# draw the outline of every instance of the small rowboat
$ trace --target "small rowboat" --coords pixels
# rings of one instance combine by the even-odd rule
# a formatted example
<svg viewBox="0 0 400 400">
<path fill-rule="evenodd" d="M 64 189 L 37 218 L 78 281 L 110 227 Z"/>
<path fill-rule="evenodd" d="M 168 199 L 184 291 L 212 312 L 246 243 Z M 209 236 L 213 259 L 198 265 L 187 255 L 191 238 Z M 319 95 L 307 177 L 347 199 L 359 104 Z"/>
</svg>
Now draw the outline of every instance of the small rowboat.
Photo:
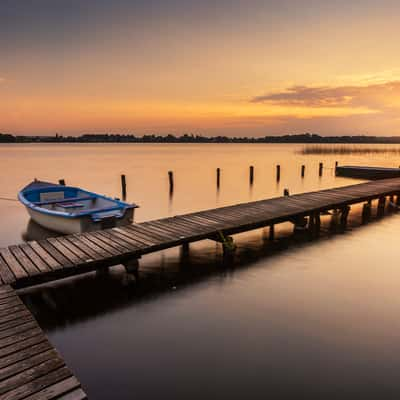
<svg viewBox="0 0 400 400">
<path fill-rule="evenodd" d="M 38 224 L 46 228 L 60 233 L 69 234 L 77 233 L 127 225 L 133 223 L 134 211 L 138 206 L 134 204 L 129 204 L 125 202 L 84 190 L 80 188 L 45 182 L 35 180 L 20 191 L 18 197 L 21 202 L 26 208 L 32 219 Z"/>
</svg>

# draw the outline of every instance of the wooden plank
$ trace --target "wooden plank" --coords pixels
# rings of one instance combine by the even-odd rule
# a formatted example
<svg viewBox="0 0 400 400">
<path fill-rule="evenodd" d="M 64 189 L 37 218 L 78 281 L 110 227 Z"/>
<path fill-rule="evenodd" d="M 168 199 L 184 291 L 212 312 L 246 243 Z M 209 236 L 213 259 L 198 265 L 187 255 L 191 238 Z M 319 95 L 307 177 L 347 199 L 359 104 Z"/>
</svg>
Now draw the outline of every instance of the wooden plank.
<svg viewBox="0 0 400 400">
<path fill-rule="evenodd" d="M 187 234 L 186 233 L 173 231 L 161 228 L 153 224 L 153 220 L 152 222 L 147 222 L 142 224 L 147 228 L 150 229 L 155 232 L 160 234 L 167 235 L 169 236 L 169 240 L 172 241 L 179 239 L 186 238 Z"/>
<path fill-rule="evenodd" d="M 27 243 L 23 243 L 19 245 L 21 249 L 29 258 L 40 272 L 47 272 L 51 271 L 51 269 L 40 257 Z"/>
<path fill-rule="evenodd" d="M 165 241 L 162 239 L 157 238 L 153 236 L 151 236 L 143 230 L 142 230 L 140 226 L 134 225 L 135 226 L 131 225 L 124 228 L 125 231 L 129 233 L 133 233 L 142 241 L 149 246 L 155 246 L 159 245 Z"/>
<path fill-rule="evenodd" d="M 27 243 L 44 262 L 48 265 L 51 270 L 56 270 L 60 268 L 61 268 L 62 264 L 60 263 L 54 258 L 42 247 L 36 241 L 32 241 Z"/>
<path fill-rule="evenodd" d="M 87 246 L 82 242 L 78 240 L 75 236 L 70 235 L 65 237 L 65 241 L 66 240 L 70 241 L 73 245 L 77 247 L 82 251 L 88 255 L 91 259 L 96 260 L 102 260 L 104 257 L 91 249 L 91 248 Z"/>
<path fill-rule="evenodd" d="M 14 352 L 1 358 L 0 359 L 0 368 L 4 368 L 10 365 L 15 364 L 22 360 L 26 359 L 49 350 L 53 348 L 47 340 L 30 346 L 26 348 L 16 352 Z"/>
<path fill-rule="evenodd" d="M 61 266 L 62 267 L 70 267 L 74 265 L 62 254 L 53 246 L 52 247 L 51 243 L 46 240 L 42 240 L 37 242 L 40 246 L 44 248 Z"/>
<path fill-rule="evenodd" d="M 26 320 L 24 323 L 8 329 L 2 330 L 0 332 L 0 341 L 6 338 L 14 335 L 20 333 L 27 331 L 36 327 L 37 326 L 36 322 L 32 319 L 31 320 L 26 322 Z"/>
<path fill-rule="evenodd" d="M 96 245 L 87 239 L 84 235 L 80 234 L 75 234 L 77 235 L 74 235 L 77 240 L 81 242 L 94 251 L 98 254 L 103 258 L 108 258 L 112 256 L 112 255 L 103 248 L 100 247 Z"/>
<path fill-rule="evenodd" d="M 63 379 L 72 375 L 70 371 L 64 366 L 65 364 L 63 360 L 59 357 L 55 357 L 31 368 L 24 371 L 5 380 L 0 383 L 0 399 L 12 399 L 14 400 L 26 397 L 38 391 L 51 384 L 56 383 L 58 379 L 54 382 L 54 377 L 49 375 L 54 372 L 64 367 L 65 371 L 62 377 Z M 44 382 L 39 386 L 36 381 L 41 378 Z"/>
<path fill-rule="evenodd" d="M 126 242 L 133 246 L 133 248 L 135 248 L 136 249 L 131 251 L 137 251 L 143 248 L 144 247 L 142 243 L 140 242 L 139 242 L 133 238 L 129 237 L 126 235 L 121 234 L 113 229 L 108 232 L 108 233 L 117 239 L 123 242 Z"/>
<path fill-rule="evenodd" d="M 82 400 L 87 399 L 87 397 L 85 393 L 84 393 L 82 389 L 75 389 L 75 390 L 60 397 L 57 397 L 57 400 Z M 29 400 L 28 398 L 27 400 Z"/>
<path fill-rule="evenodd" d="M 51 385 L 61 381 L 71 376 L 71 372 L 66 367 L 62 367 L 54 370 L 46 374 L 41 371 L 42 375 L 37 378 L 30 381 L 23 385 L 19 386 L 12 390 L 0 395 L 0 400 L 18 400 L 23 399 L 42 390 L 47 387 Z"/>
<path fill-rule="evenodd" d="M 86 395 L 80 387 L 79 381 L 73 376 L 71 376 L 44 389 L 32 395 L 25 398 L 25 400 L 41 400 L 46 399 L 69 400 L 78 400 L 87 399 Z"/>
<path fill-rule="evenodd" d="M 14 297 L 9 297 L 5 303 L 0 303 L 0 312 L 6 310 L 7 310 L 16 306 L 24 306 L 24 305 L 20 299 L 16 296 L 12 296 Z"/>
<path fill-rule="evenodd" d="M 29 318 L 30 314 L 29 311 L 27 310 L 28 309 L 17 312 L 13 313 L 15 314 L 10 314 L 5 316 L 1 316 L 0 319 L 0 325 L 4 324 L 4 323 L 18 319 L 21 320 L 26 317 L 28 316 Z"/>
<path fill-rule="evenodd" d="M 11 252 L 18 261 L 19 263 L 28 274 L 29 275 L 35 275 L 39 273 L 40 272 L 32 262 L 21 249 L 17 246 L 10 246 L 9 248 Z"/>
<path fill-rule="evenodd" d="M 142 232 L 143 232 L 151 238 L 153 238 L 161 242 L 162 243 L 168 242 L 170 241 L 170 237 L 166 235 L 164 235 L 157 233 L 143 225 L 145 223 L 140 223 L 142 224 L 138 224 L 135 226 L 129 226 L 129 228 L 125 231 L 129 231 L 133 230 L 133 231 L 136 235 L 136 230 L 139 229 L 141 233 Z"/>
<path fill-rule="evenodd" d="M 3 259 L 8 266 L 14 275 L 16 279 L 19 279 L 28 277 L 27 273 L 22 267 L 16 259 L 8 248 L 2 248 L 4 249 L 0 249 L 0 253 L 3 258 Z"/>
<path fill-rule="evenodd" d="M 119 242 L 115 240 L 111 239 L 111 237 L 109 236 L 102 235 L 101 232 L 95 231 L 97 232 L 92 232 L 92 235 L 97 238 L 97 239 L 106 243 L 113 247 L 114 249 L 118 250 L 120 254 L 123 254 L 127 252 L 130 252 L 130 249 Z"/>
<path fill-rule="evenodd" d="M 34 321 L 34 320 L 33 316 L 29 313 L 26 314 L 26 315 L 21 318 L 17 318 L 9 321 L 7 322 L 3 322 L 0 326 L 0 334 L 5 330 L 24 324 L 31 322 L 29 321 Z"/>
<path fill-rule="evenodd" d="M 15 278 L 8 266 L 3 260 L 1 256 L 0 257 L 0 276 L 2 283 L 7 284 L 9 284 L 15 282 Z"/>
<path fill-rule="evenodd" d="M 57 238 L 47 238 L 48 242 L 53 246 L 66 258 L 74 265 L 75 264 L 79 264 L 85 260 L 83 259 L 82 259 L 75 254 L 71 251 L 62 243 L 57 240 Z"/>
<path fill-rule="evenodd" d="M 90 262 L 94 260 L 88 255 L 79 249 L 79 248 L 69 241 L 64 237 L 58 237 L 57 240 L 66 247 L 73 253 L 85 262 Z"/>
<path fill-rule="evenodd" d="M 124 249 L 123 251 L 125 252 L 128 251 L 134 251 L 138 249 L 138 247 L 133 245 L 132 244 L 121 240 L 115 236 L 112 235 L 109 230 L 105 230 L 105 231 L 98 232 L 99 235 L 103 237 L 104 237 L 105 240 L 111 240 L 115 243 L 116 243 Z"/>
<path fill-rule="evenodd" d="M 148 244 L 139 237 L 137 236 L 139 235 L 132 236 L 132 232 L 130 232 L 125 229 L 117 228 L 113 228 L 112 232 L 115 234 L 116 233 L 117 233 L 121 236 L 118 236 L 121 238 L 122 236 L 130 238 L 134 240 L 139 244 L 140 248 L 148 247 Z"/>
<path fill-rule="evenodd" d="M 103 249 L 113 256 L 116 256 L 121 254 L 121 252 L 108 243 L 99 239 L 91 232 L 86 234 L 81 234 L 81 238 L 82 236 L 84 237 L 95 245 Z"/>
<path fill-rule="evenodd" d="M 53 349 L 51 349 L 46 351 L 32 356 L 23 360 L 21 360 L 17 363 L 8 366 L 0 369 L 0 394 L 1 392 L 1 388 L 4 380 L 36 366 L 45 362 L 49 360 L 56 359 L 60 359 L 59 354 Z"/>
<path fill-rule="evenodd" d="M 6 347 L 0 349 L 0 359 L 7 356 L 15 353 L 22 350 L 30 348 L 33 346 L 43 342 L 47 342 L 47 340 L 43 334 L 40 334 L 23 341 L 21 341 Z"/>
<path fill-rule="evenodd" d="M 16 343 L 33 337 L 37 335 L 41 335 L 43 333 L 42 332 L 39 327 L 36 327 L 23 332 L 18 333 L 10 337 L 5 338 L 0 341 L 0 349 L 11 345 Z"/>
</svg>

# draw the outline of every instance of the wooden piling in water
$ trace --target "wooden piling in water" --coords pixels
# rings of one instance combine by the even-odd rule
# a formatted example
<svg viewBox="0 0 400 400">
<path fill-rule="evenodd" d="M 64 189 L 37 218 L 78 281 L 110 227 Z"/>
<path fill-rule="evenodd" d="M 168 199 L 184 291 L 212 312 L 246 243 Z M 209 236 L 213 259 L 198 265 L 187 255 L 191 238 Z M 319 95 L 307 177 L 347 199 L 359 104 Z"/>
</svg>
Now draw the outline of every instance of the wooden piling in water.
<svg viewBox="0 0 400 400">
<path fill-rule="evenodd" d="M 220 168 L 217 168 L 216 171 L 216 180 L 217 188 L 221 187 L 220 186 Z"/>
<path fill-rule="evenodd" d="M 276 180 L 279 181 L 280 181 L 281 171 L 280 165 L 277 165 L 276 168 Z"/>
<path fill-rule="evenodd" d="M 126 182 L 126 177 L 123 173 L 121 176 L 121 185 L 122 199 L 125 200 L 127 195 Z"/>
<path fill-rule="evenodd" d="M 289 193 L 289 189 L 285 188 L 283 194 L 285 196 L 289 196 L 290 194 Z"/>
<path fill-rule="evenodd" d="M 371 201 L 369 201 L 363 205 L 362 214 L 362 224 L 365 224 L 369 222 L 371 217 L 371 212 L 372 206 Z"/>
<path fill-rule="evenodd" d="M 275 229 L 273 223 L 271 226 L 270 224 L 269 231 L 269 241 L 274 241 L 275 237 Z"/>
<path fill-rule="evenodd" d="M 301 177 L 304 178 L 305 174 L 305 165 L 302 165 L 301 168 Z"/>
<path fill-rule="evenodd" d="M 321 161 L 319 164 L 319 176 L 321 177 L 323 173 L 323 164 Z"/>
<path fill-rule="evenodd" d="M 253 185 L 254 181 L 254 166 L 250 166 L 249 169 L 249 179 L 250 185 Z"/>
<path fill-rule="evenodd" d="M 384 214 L 386 202 L 386 198 L 387 197 L 383 196 L 379 198 L 377 209 L 377 217 L 382 217 Z"/>
<path fill-rule="evenodd" d="M 170 193 L 172 193 L 174 189 L 174 182 L 173 171 L 168 171 L 169 185 L 169 189 Z"/>
<path fill-rule="evenodd" d="M 341 229 L 344 230 L 347 228 L 348 218 L 348 217 L 350 210 L 350 206 L 345 206 L 341 208 L 340 225 Z"/>
</svg>

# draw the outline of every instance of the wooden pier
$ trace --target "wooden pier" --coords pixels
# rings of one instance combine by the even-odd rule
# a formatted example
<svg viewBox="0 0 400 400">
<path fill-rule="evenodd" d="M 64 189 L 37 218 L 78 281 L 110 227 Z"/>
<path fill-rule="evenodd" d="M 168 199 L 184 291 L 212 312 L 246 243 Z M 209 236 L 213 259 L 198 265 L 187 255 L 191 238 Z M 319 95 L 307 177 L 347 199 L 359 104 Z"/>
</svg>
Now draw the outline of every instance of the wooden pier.
<svg viewBox="0 0 400 400">
<path fill-rule="evenodd" d="M 66 366 L 63 359 L 50 343 L 31 314 L 20 299 L 13 288 L 8 285 L 1 285 L 0 290 L 0 400 L 43 400 L 48 399 L 81 400 L 87 398 L 81 387 L 80 383 Z"/>
<path fill-rule="evenodd" d="M 400 177 L 337 188 L 258 201 L 203 211 L 145 222 L 121 228 L 115 228 L 82 234 L 70 235 L 29 242 L 0 249 L 0 400 L 41 399 L 78 400 L 87 398 L 78 381 L 66 366 L 62 358 L 48 341 L 31 314 L 16 294 L 15 289 L 96 270 L 102 270 L 123 263 L 129 272 L 137 272 L 139 259 L 142 255 L 181 245 L 186 252 L 191 242 L 207 239 L 221 242 L 225 253 L 231 254 L 235 247 L 231 235 L 263 227 L 270 226 L 270 239 L 274 240 L 274 224 L 290 221 L 296 226 L 307 227 L 311 232 L 320 228 L 320 214 L 334 209 L 334 214 L 340 215 L 340 225 L 345 228 L 351 204 L 364 203 L 362 217 L 366 222 L 371 216 L 372 200 L 378 199 L 377 216 L 383 215 L 387 197 L 400 204 Z"/>
<path fill-rule="evenodd" d="M 365 166 L 336 166 L 335 171 L 336 175 L 345 177 L 361 179 L 370 180 L 376 180 L 393 178 L 400 177 L 400 168 L 371 167 Z"/>
<path fill-rule="evenodd" d="M 25 243 L 0 249 L 0 283 L 19 288 L 90 271 L 103 269 L 122 263 L 133 272 L 137 268 L 139 259 L 142 255 L 181 245 L 187 246 L 192 242 L 209 239 L 221 242 L 225 250 L 229 250 L 230 235 L 268 226 L 272 227 L 276 224 L 288 221 L 295 223 L 307 220 L 311 230 L 319 227 L 319 216 L 322 211 L 337 210 L 341 215 L 341 223 L 345 225 L 350 205 L 366 201 L 370 211 L 370 202 L 374 199 L 379 199 L 378 214 L 384 210 L 386 197 L 400 195 L 400 177 L 337 188 L 258 201 L 203 211 L 135 224 L 130 226 L 87 233 L 63 236 Z"/>
</svg>

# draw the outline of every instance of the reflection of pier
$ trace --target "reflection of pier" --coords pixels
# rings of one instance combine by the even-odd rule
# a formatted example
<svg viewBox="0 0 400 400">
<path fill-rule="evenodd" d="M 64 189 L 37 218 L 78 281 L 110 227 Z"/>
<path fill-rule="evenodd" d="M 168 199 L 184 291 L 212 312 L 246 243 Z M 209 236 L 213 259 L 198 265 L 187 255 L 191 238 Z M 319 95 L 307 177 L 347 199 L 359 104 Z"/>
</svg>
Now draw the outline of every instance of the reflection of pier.
<svg viewBox="0 0 400 400">
<path fill-rule="evenodd" d="M 95 270 L 103 270 L 113 265 L 124 263 L 127 270 L 135 274 L 139 268 L 138 260 L 142 255 L 177 246 L 183 246 L 184 252 L 188 251 L 189 243 L 206 239 L 221 243 L 225 256 L 233 256 L 235 245 L 231 235 L 264 227 L 270 227 L 270 238 L 274 239 L 274 225 L 284 222 L 292 222 L 296 229 L 307 230 L 311 236 L 317 235 L 320 229 L 321 214 L 332 211 L 332 221 L 337 229 L 345 229 L 351 204 L 364 203 L 363 219 L 366 223 L 371 216 L 372 200 L 379 199 L 377 214 L 382 215 L 385 209 L 386 197 L 391 196 L 390 204 L 394 205 L 393 196 L 400 196 L 400 179 L 396 178 L 307 193 L 252 202 L 151 221 L 120 228 L 114 228 L 101 231 L 45 239 L 8 247 L 0 250 L 0 276 L 2 283 L 12 285 L 18 288 Z"/>
</svg>

